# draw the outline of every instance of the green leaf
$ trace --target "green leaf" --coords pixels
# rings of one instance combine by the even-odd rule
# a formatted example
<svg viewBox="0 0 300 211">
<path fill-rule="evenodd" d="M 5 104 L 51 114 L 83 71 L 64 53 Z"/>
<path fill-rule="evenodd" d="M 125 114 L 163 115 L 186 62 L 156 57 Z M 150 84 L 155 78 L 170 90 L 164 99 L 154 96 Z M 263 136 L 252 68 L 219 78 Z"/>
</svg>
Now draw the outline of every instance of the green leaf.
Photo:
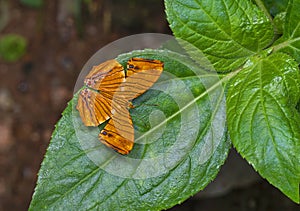
<svg viewBox="0 0 300 211">
<path fill-rule="evenodd" d="M 284 30 L 284 25 L 286 16 L 286 12 L 283 12 L 278 14 L 274 17 L 273 22 L 274 26 L 276 27 L 277 31 L 276 31 L 278 35 L 282 35 Z"/>
<path fill-rule="evenodd" d="M 295 107 L 299 100 L 300 88 L 300 75 L 297 63 L 292 58 L 285 54 L 281 53 L 277 53 L 267 57 L 255 57 L 248 62 L 246 67 L 239 72 L 230 82 L 227 99 L 228 128 L 232 142 L 241 155 L 265 178 L 272 184 L 294 201 L 299 203 L 300 162 L 300 116 Z"/>
<path fill-rule="evenodd" d="M 242 65 L 248 58 L 267 46 L 272 42 L 274 32 L 270 22 L 263 12 L 256 7 L 251 1 L 245 0 L 236 1 L 234 0 L 221 1 L 217 0 L 210 1 L 188 0 L 165 0 L 166 11 L 168 20 L 171 28 L 175 36 L 192 44 L 203 52 L 214 66 L 217 71 L 230 71 Z"/>
<path fill-rule="evenodd" d="M 26 52 L 27 43 L 26 39 L 22 36 L 15 34 L 7 34 L 0 39 L 0 55 L 5 61 L 12 62 L 16 61 L 22 57 Z"/>
<path fill-rule="evenodd" d="M 298 63 L 300 63 L 300 15 L 299 11 L 300 5 L 300 0 L 291 0 L 287 10 L 285 21 L 284 28 L 283 36 L 275 43 L 274 50 L 284 52 L 289 54 L 294 58 L 295 58 Z"/>
<path fill-rule="evenodd" d="M 128 156 L 121 156 L 99 142 L 97 138 L 100 128 L 84 126 L 75 107 L 77 103 L 77 93 L 68 105 L 57 125 L 38 176 L 37 186 L 29 210 L 155 210 L 167 209 L 183 201 L 203 188 L 214 179 L 225 159 L 230 148 L 230 142 L 226 137 L 224 96 L 223 90 L 216 75 L 201 70 L 196 66 L 190 65 L 191 60 L 165 50 L 148 51 L 139 51 L 119 56 L 117 60 L 124 64 L 131 57 L 155 58 L 164 62 L 164 71 L 159 81 L 148 91 L 133 101 L 134 108 L 130 110 L 135 129 L 136 142 L 132 151 Z"/>
<path fill-rule="evenodd" d="M 29 6 L 35 8 L 39 8 L 43 6 L 44 2 L 44 0 L 20 0 L 21 3 L 27 6 Z"/>
</svg>

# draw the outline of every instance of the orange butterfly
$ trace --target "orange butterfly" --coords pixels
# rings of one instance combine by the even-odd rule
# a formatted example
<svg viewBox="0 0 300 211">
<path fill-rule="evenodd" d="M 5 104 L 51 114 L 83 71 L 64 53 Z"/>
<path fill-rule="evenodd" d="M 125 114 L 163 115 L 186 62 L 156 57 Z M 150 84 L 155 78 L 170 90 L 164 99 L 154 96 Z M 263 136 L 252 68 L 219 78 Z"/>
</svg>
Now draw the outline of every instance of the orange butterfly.
<svg viewBox="0 0 300 211">
<path fill-rule="evenodd" d="M 100 141 L 109 147 L 114 149 L 121 154 L 127 154 L 132 150 L 134 142 L 134 130 L 131 117 L 128 109 L 132 107 L 129 101 L 139 96 L 149 89 L 159 78 L 163 70 L 163 62 L 158 60 L 154 60 L 139 58 L 132 58 L 127 63 L 127 71 L 125 76 L 124 67 L 115 60 L 109 60 L 97 66 L 94 66 L 90 72 L 86 77 L 84 81 L 87 88 L 85 88 L 80 92 L 78 100 L 77 109 L 85 126 L 97 126 L 109 119 L 109 121 L 99 135 Z"/>
</svg>

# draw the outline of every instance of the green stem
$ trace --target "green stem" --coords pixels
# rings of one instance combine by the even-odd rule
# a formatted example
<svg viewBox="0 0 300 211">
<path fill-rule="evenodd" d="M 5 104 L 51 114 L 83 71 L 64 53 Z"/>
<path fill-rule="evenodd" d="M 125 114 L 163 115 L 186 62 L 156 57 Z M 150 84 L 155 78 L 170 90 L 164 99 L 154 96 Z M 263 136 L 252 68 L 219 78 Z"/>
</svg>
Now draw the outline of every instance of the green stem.
<svg viewBox="0 0 300 211">
<path fill-rule="evenodd" d="M 257 5 L 264 13 L 268 18 L 271 23 L 273 22 L 273 19 L 269 12 L 266 8 L 264 4 L 261 0 L 255 0 L 255 2 Z"/>
<path fill-rule="evenodd" d="M 278 44 L 274 46 L 273 47 L 273 52 L 279 51 L 281 49 L 290 45 L 294 42 L 296 42 L 300 40 L 300 37 L 297 38 L 289 40 L 286 41 Z"/>
</svg>

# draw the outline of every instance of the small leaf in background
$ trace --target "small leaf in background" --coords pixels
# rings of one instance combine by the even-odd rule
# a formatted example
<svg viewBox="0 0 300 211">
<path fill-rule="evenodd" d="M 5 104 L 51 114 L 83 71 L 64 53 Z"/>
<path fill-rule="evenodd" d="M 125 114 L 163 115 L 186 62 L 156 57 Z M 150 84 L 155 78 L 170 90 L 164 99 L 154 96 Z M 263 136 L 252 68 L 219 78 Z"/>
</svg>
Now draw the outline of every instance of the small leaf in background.
<svg viewBox="0 0 300 211">
<path fill-rule="evenodd" d="M 221 1 L 217 0 L 208 1 L 186 0 L 165 0 L 166 11 L 168 20 L 171 28 L 175 36 L 190 43 L 201 50 L 214 66 L 217 71 L 227 72 L 241 66 L 250 56 L 255 54 L 267 46 L 272 42 L 274 32 L 271 23 L 265 14 L 255 5 L 251 1 L 245 0 L 236 1 L 234 0 Z"/>
<path fill-rule="evenodd" d="M 300 92 L 300 74 L 297 63 L 288 55 L 281 53 L 276 53 L 267 57 L 251 59 L 246 67 L 239 72 L 230 82 L 227 98 L 228 127 L 231 140 L 238 151 L 260 174 L 263 177 L 294 201 L 299 203 L 300 160 L 300 116 L 295 107 L 299 100 Z"/>
<path fill-rule="evenodd" d="M 289 54 L 294 58 L 295 58 L 298 63 L 300 63 L 300 14 L 299 10 L 300 6 L 300 0 L 291 0 L 287 10 L 284 26 L 283 36 L 278 40 L 276 42 L 274 48 L 274 50 L 278 50 Z"/>
<path fill-rule="evenodd" d="M 39 8 L 43 6 L 44 2 L 44 0 L 20 0 L 20 1 L 23 5 L 35 8 Z"/>
<path fill-rule="evenodd" d="M 0 38 L 0 57 L 4 60 L 9 62 L 13 62 L 16 61 L 22 57 L 26 52 L 27 42 L 25 38 L 23 36 L 15 34 L 7 34 Z"/>
<path fill-rule="evenodd" d="M 275 32 L 280 35 L 283 34 L 284 29 L 284 25 L 286 16 L 286 12 L 283 12 L 278 14 L 274 17 L 273 22 L 275 27 L 277 31 Z"/>
<path fill-rule="evenodd" d="M 75 107 L 77 103 L 77 94 L 67 107 L 57 125 L 50 144 L 40 170 L 37 184 L 29 210 L 124 210 L 160 210 L 169 208 L 181 202 L 201 190 L 214 179 L 227 156 L 230 146 L 225 125 L 225 99 L 223 89 L 216 88 L 216 76 L 211 73 L 205 77 L 200 77 L 193 72 L 185 57 L 163 50 L 148 50 L 133 52 L 119 56 L 117 60 L 123 65 L 131 57 L 140 57 L 159 60 L 164 62 L 164 69 L 161 79 L 147 92 L 133 101 L 134 109 L 130 110 L 136 134 L 136 142 L 132 151 L 128 156 L 122 156 L 100 143 L 97 137 L 100 129 L 96 127 L 90 128 L 84 126 Z"/>
<path fill-rule="evenodd" d="M 286 12 L 287 7 L 289 2 L 289 0 L 263 0 L 264 3 L 266 7 L 272 16 L 274 17 L 280 13 L 285 12 Z"/>
</svg>

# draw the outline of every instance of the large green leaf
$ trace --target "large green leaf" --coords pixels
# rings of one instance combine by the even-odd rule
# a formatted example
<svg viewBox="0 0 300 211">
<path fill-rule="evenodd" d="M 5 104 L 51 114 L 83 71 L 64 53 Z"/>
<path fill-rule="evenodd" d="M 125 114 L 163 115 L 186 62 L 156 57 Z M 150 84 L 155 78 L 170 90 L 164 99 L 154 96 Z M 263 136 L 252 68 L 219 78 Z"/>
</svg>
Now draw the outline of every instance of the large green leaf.
<svg viewBox="0 0 300 211">
<path fill-rule="evenodd" d="M 168 20 L 171 28 L 175 36 L 192 44 L 204 53 L 214 66 L 217 71 L 230 71 L 240 66 L 246 61 L 248 57 L 255 54 L 270 44 L 274 34 L 272 26 L 265 14 L 255 5 L 250 0 L 229 0 L 225 1 L 213 0 L 209 1 L 191 0 L 165 0 L 166 11 Z"/>
<path fill-rule="evenodd" d="M 287 55 L 282 53 L 277 53 L 267 57 L 256 57 L 249 61 L 248 66 L 241 70 L 230 82 L 227 99 L 228 128 L 232 142 L 239 152 L 260 174 L 294 201 L 299 203 L 300 162 L 300 117 L 299 113 L 296 109 L 300 94 L 300 74 L 297 63 L 293 59 Z"/>
<path fill-rule="evenodd" d="M 287 53 L 294 57 L 297 61 L 299 64 L 300 62 L 300 14 L 299 10 L 300 6 L 300 0 L 290 0 L 290 3 L 287 10 L 284 27 L 283 36 L 277 41 L 275 46 L 274 47 L 275 51 L 279 50 L 283 52 Z"/>
<path fill-rule="evenodd" d="M 36 189 L 29 210 L 159 210 L 171 207 L 181 202 L 205 187 L 209 182 L 213 180 L 227 156 L 230 145 L 230 141 L 226 138 L 225 113 L 223 90 L 216 75 L 201 70 L 196 66 L 191 65 L 191 60 L 165 50 L 153 51 L 148 50 L 121 55 L 118 59 L 123 65 L 129 58 L 136 56 L 159 59 L 164 62 L 164 73 L 152 89 L 133 101 L 134 108 L 130 110 L 136 133 L 136 143 L 131 153 L 127 156 L 122 156 L 103 145 L 97 139 L 100 128 L 96 127 L 88 128 L 83 125 L 75 107 L 77 95 L 71 100 L 58 123 L 40 170 Z"/>
</svg>

